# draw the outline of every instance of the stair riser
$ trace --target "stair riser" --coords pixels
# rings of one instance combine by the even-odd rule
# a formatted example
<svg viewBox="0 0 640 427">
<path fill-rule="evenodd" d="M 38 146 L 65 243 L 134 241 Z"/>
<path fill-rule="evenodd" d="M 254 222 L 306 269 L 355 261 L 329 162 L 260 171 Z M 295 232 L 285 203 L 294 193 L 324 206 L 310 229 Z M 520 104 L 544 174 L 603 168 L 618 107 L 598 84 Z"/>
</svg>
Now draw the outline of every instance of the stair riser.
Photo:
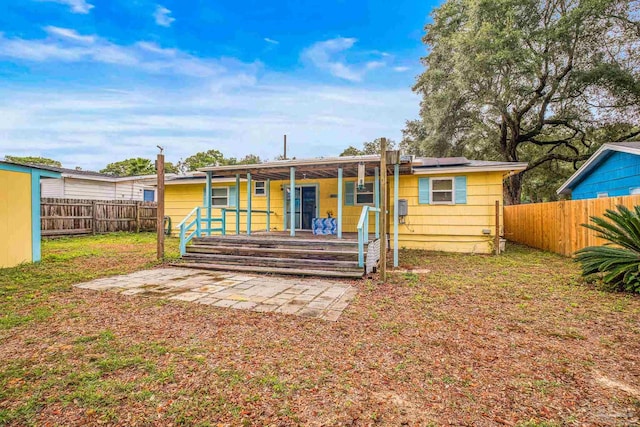
<svg viewBox="0 0 640 427">
<path fill-rule="evenodd" d="M 333 241 L 325 240 L 307 240 L 285 239 L 241 238 L 227 237 L 208 237 L 194 238 L 193 240 L 196 244 L 219 245 L 225 245 L 272 248 L 275 247 L 301 247 L 309 249 L 313 248 L 324 249 L 349 250 L 357 250 L 358 244 L 353 241 L 343 241 L 337 240 Z"/>
<path fill-rule="evenodd" d="M 306 259 L 326 260 L 347 261 L 357 261 L 357 254 L 351 253 L 339 253 L 326 251 L 326 253 L 314 253 L 291 251 L 282 250 L 277 252 L 263 251 L 257 251 L 253 252 L 250 248 L 216 247 L 199 247 L 187 246 L 187 253 L 192 254 L 211 254 L 237 256 L 249 256 L 257 258 L 283 258 Z"/>
<path fill-rule="evenodd" d="M 254 274 L 267 274 L 288 275 L 332 278 L 337 279 L 361 279 L 363 275 L 362 271 L 355 272 L 345 271 L 313 270 L 290 269 L 273 267 L 259 267 L 236 265 L 218 265 L 210 263 L 194 263 L 187 262 L 185 263 L 177 263 L 173 265 L 182 267 L 218 271 L 236 271 Z"/>
<path fill-rule="evenodd" d="M 228 264 L 233 265 L 271 267 L 298 269 L 306 269 L 338 271 L 347 271 L 360 272 L 363 270 L 357 266 L 357 262 L 347 263 L 350 265 L 338 264 L 323 264 L 313 261 L 317 260 L 301 261 L 284 261 L 277 259 L 262 258 L 250 261 L 228 257 L 213 258 L 207 257 L 203 257 L 193 254 L 187 254 L 182 258 L 188 261 L 203 263 Z"/>
</svg>

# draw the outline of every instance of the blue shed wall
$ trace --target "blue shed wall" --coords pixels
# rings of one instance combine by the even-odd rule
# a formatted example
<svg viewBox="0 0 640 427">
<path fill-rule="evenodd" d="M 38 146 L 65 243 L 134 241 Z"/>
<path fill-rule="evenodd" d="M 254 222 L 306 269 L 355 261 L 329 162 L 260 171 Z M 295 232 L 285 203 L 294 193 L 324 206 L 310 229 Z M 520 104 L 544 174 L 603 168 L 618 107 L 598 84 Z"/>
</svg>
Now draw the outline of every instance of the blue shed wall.
<svg viewBox="0 0 640 427">
<path fill-rule="evenodd" d="M 603 192 L 607 192 L 609 197 L 630 195 L 630 190 L 636 187 L 640 187 L 640 156 L 632 154 L 620 152 L 613 152 L 610 156 L 601 163 L 588 175 L 575 186 L 572 191 L 572 199 L 576 200 L 592 198 L 596 198 L 598 193 Z"/>
</svg>

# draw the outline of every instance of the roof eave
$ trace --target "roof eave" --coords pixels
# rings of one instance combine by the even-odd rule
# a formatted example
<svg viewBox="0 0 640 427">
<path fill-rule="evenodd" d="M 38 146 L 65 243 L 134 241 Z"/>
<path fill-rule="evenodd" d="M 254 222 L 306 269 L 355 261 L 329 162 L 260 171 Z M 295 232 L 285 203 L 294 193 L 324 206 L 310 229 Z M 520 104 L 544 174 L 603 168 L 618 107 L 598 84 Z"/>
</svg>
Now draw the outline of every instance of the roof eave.
<svg viewBox="0 0 640 427">
<path fill-rule="evenodd" d="M 591 171 L 591 169 L 597 166 L 602 159 L 601 158 L 610 151 L 622 152 L 636 155 L 640 155 L 640 148 L 626 147 L 608 143 L 602 145 L 577 171 L 568 178 L 556 192 L 558 194 L 571 194 L 574 185 L 581 179 L 583 175 Z"/>
<path fill-rule="evenodd" d="M 526 169 L 528 165 L 527 163 L 514 163 L 509 165 L 483 166 L 466 166 L 444 167 L 414 168 L 413 173 L 417 175 L 435 175 L 439 174 L 469 172 L 473 173 L 484 172 L 513 172 L 522 171 Z"/>
</svg>

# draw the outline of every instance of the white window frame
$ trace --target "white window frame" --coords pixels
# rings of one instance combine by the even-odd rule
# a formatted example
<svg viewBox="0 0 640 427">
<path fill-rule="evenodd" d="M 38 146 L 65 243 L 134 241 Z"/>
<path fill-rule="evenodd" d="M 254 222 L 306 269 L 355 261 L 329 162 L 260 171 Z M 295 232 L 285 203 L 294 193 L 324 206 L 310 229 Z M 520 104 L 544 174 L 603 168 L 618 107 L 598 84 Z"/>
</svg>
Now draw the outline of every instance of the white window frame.
<svg viewBox="0 0 640 427">
<path fill-rule="evenodd" d="M 372 202 L 370 203 L 359 203 L 358 200 L 358 193 L 359 195 L 358 185 L 357 181 L 355 182 L 354 183 L 354 205 L 359 206 L 375 206 L 375 185 L 374 181 L 364 182 L 365 186 L 369 184 L 371 184 L 372 188 L 372 192 L 366 191 L 360 191 L 360 194 L 371 194 L 372 196 Z"/>
<path fill-rule="evenodd" d="M 597 192 L 597 198 L 605 198 L 609 197 L 609 196 L 608 192 Z"/>
<path fill-rule="evenodd" d="M 437 205 L 455 205 L 455 181 L 454 177 L 435 177 L 437 178 L 432 177 L 429 181 L 429 196 L 430 204 Z M 433 189 L 435 181 L 443 181 L 447 180 L 451 182 L 451 201 L 434 201 L 433 195 L 434 191 Z M 450 190 L 436 190 L 436 192 L 447 192 Z"/>
<path fill-rule="evenodd" d="M 631 187 L 629 190 L 629 194 L 632 195 L 640 195 L 640 187 Z"/>
<path fill-rule="evenodd" d="M 254 190 L 253 195 L 257 197 L 265 197 L 266 195 L 266 181 L 255 181 L 254 184 Z M 258 188 L 258 183 L 262 183 L 262 194 L 260 194 L 257 192 Z"/>
<path fill-rule="evenodd" d="M 227 186 L 225 187 L 211 187 L 211 207 L 214 208 L 226 208 L 230 207 L 229 202 L 229 187 Z M 213 203 L 214 195 L 214 190 L 219 190 L 222 189 L 226 190 L 226 204 L 224 205 L 216 205 Z M 215 196 L 215 198 L 220 199 L 223 197 L 221 196 Z"/>
</svg>

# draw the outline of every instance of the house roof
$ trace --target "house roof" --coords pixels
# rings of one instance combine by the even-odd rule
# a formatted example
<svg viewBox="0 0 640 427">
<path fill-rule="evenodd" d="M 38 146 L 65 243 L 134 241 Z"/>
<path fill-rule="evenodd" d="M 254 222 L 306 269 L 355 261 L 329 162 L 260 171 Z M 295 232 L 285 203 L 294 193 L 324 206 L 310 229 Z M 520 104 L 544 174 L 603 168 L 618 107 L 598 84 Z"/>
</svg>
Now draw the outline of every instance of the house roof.
<svg viewBox="0 0 640 427">
<path fill-rule="evenodd" d="M 47 166 L 41 165 L 37 165 L 25 164 L 14 162 L 0 160 L 0 169 L 19 171 L 23 172 L 27 172 L 32 169 L 35 169 L 41 171 L 41 178 L 60 178 L 60 173 L 54 168 Z"/>
<path fill-rule="evenodd" d="M 522 171 L 526 169 L 528 165 L 524 162 L 505 162 L 497 161 L 469 160 L 464 157 L 444 158 L 428 158 L 421 157 L 413 159 L 413 174 L 426 175 L 449 173 L 480 172 L 496 172 L 500 171 L 507 172 L 513 172 Z"/>
<path fill-rule="evenodd" d="M 322 158 L 282 160 L 256 164 L 240 165 L 210 166 L 197 169 L 204 172 L 209 171 L 220 177 L 227 177 L 251 174 L 252 178 L 259 180 L 269 179 L 280 180 L 290 179 L 290 170 L 293 166 L 299 179 L 333 178 L 337 176 L 338 167 L 343 168 L 343 177 L 356 177 L 358 173 L 358 164 L 365 164 L 365 174 L 373 177 L 375 168 L 380 163 L 380 155 L 366 155 L 361 156 L 328 157 Z M 400 166 L 402 174 L 411 173 L 411 156 L 401 156 Z M 389 166 L 389 171 L 393 171 L 393 165 Z"/>
<path fill-rule="evenodd" d="M 60 173 L 62 177 L 67 177 L 69 178 L 108 182 L 117 182 L 141 180 L 156 179 L 156 175 L 144 175 L 121 177 L 115 175 L 92 171 L 77 169 L 66 168 L 51 166 L 46 166 L 34 164 L 10 162 L 3 161 L 3 163 L 9 163 L 26 167 L 35 168 Z M 174 176 L 176 174 L 165 174 L 166 177 Z"/>
<path fill-rule="evenodd" d="M 572 189 L 579 183 L 612 154 L 616 152 L 622 152 L 635 155 L 640 155 L 640 141 L 632 141 L 628 142 L 617 142 L 604 144 L 557 190 L 557 194 L 571 194 Z"/>
</svg>

